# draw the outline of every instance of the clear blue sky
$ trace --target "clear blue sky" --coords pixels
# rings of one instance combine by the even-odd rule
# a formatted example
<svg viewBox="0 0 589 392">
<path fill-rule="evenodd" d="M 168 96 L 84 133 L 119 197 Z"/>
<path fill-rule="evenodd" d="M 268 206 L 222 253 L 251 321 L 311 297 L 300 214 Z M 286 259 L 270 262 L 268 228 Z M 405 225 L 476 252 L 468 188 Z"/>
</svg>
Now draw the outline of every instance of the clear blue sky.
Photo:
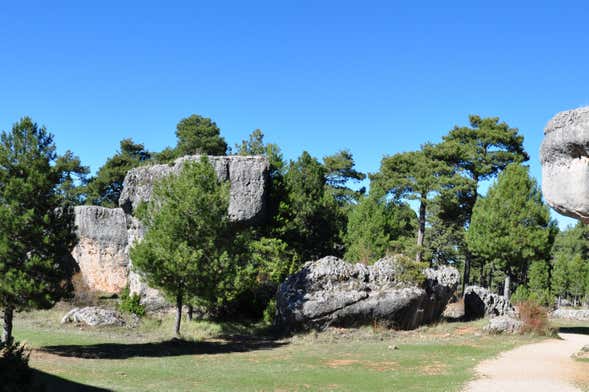
<svg viewBox="0 0 589 392">
<path fill-rule="evenodd" d="M 279 143 L 288 158 L 294 158 L 306 149 L 318 158 L 346 147 L 354 153 L 360 171 L 375 172 L 383 155 L 416 149 L 425 141 L 437 142 L 454 124 L 466 124 L 469 113 L 500 117 L 523 132 L 533 175 L 540 179 L 538 155 L 544 124 L 558 111 L 589 104 L 589 4 L 583 1 L 519 2 L 429 2 L 363 1 L 339 1 L 197 2 L 108 2 L 13 1 L 0 4 L 0 129 L 6 130 L 21 117 L 28 114 L 55 134 L 59 150 L 72 149 L 94 171 L 117 150 L 120 138 L 130 137 L 156 151 L 175 143 L 174 128 L 179 119 L 195 112 L 214 119 L 231 145 L 246 137 L 254 128 L 262 128 L 268 141 Z"/>
</svg>

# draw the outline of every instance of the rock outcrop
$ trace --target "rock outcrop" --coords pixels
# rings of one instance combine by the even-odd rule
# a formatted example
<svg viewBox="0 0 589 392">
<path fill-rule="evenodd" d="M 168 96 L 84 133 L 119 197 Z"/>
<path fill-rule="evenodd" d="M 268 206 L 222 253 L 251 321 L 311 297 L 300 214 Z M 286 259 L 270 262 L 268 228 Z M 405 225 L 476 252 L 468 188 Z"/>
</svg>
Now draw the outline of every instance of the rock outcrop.
<svg viewBox="0 0 589 392">
<path fill-rule="evenodd" d="M 76 280 L 76 290 L 87 290 L 110 293 L 118 293 L 127 285 L 128 265 L 128 238 L 126 216 L 123 210 L 119 208 L 113 209 L 95 206 L 76 206 L 75 211 L 75 222 L 78 232 L 79 242 L 71 254 L 78 264 L 80 271 Z"/>
<path fill-rule="evenodd" d="M 562 308 L 558 308 L 550 313 L 550 317 L 554 319 L 564 319 L 582 321 L 589 321 L 589 309 L 582 309 Z"/>
<path fill-rule="evenodd" d="M 280 286 L 277 293 L 277 323 L 286 330 L 324 329 L 329 326 L 354 326 L 376 322 L 390 327 L 402 329 L 414 329 L 420 325 L 430 323 L 439 319 L 449 299 L 456 288 L 459 280 L 458 270 L 451 267 L 442 267 L 438 270 L 426 269 L 424 284 L 420 286 L 398 280 L 403 267 L 392 258 L 385 258 L 370 266 L 348 263 L 331 255 L 319 260 L 306 263 L 300 271 L 288 277 Z"/>
<path fill-rule="evenodd" d="M 544 138 L 541 149 L 542 177 L 542 188 L 545 199 L 557 212 L 589 223 L 589 106 L 559 113 L 548 122 L 544 132 Z"/>
<path fill-rule="evenodd" d="M 493 317 L 498 316 L 511 315 L 515 314 L 515 310 L 511 303 L 502 296 L 492 293 L 488 290 L 482 287 L 476 286 L 469 286 L 465 288 L 464 299 L 464 318 L 468 320 L 472 320 L 489 316 Z"/>
<path fill-rule="evenodd" d="M 118 293 L 129 284 L 131 291 L 141 295 L 143 303 L 152 311 L 166 304 L 158 291 L 150 288 L 142 282 L 139 276 L 132 271 L 132 262 L 129 258 L 129 251 L 134 242 L 143 239 L 144 230 L 141 224 L 132 214 L 139 202 L 149 200 L 154 182 L 168 175 L 179 173 L 184 163 L 189 160 L 199 160 L 200 156 L 188 156 L 176 160 L 173 164 L 146 166 L 131 170 L 126 176 L 122 193 L 119 203 L 122 208 L 106 208 L 94 206 L 80 206 L 75 208 L 75 222 L 78 228 L 79 242 L 71 254 L 79 265 L 80 271 L 76 280 L 76 290 L 109 293 Z M 266 195 L 269 185 L 268 171 L 269 163 L 265 157 L 257 156 L 229 156 L 227 157 L 208 157 L 220 179 L 230 181 L 230 199 L 228 213 L 231 221 L 242 224 L 252 224 L 262 221 L 265 217 Z"/>
<path fill-rule="evenodd" d="M 231 221 L 248 223 L 260 221 L 264 216 L 269 167 L 268 160 L 262 156 L 209 156 L 208 158 L 215 170 L 218 177 L 221 181 L 230 181 L 229 217 Z M 199 155 L 180 157 L 172 164 L 165 164 L 145 166 L 130 170 L 125 177 L 124 185 L 118 204 L 130 215 L 140 202 L 150 200 L 154 182 L 166 176 L 179 173 L 185 162 L 201 160 Z"/>
<path fill-rule="evenodd" d="M 483 330 L 491 334 L 513 333 L 517 333 L 521 331 L 523 324 L 519 319 L 512 315 L 504 315 L 502 316 L 498 316 L 490 319 L 488 325 L 483 328 Z"/>
<path fill-rule="evenodd" d="M 85 307 L 83 308 L 75 308 L 71 310 L 62 318 L 61 322 L 62 324 L 69 323 L 81 323 L 90 326 L 121 326 L 125 324 L 124 319 L 120 313 L 114 310 L 97 307 Z"/>
</svg>

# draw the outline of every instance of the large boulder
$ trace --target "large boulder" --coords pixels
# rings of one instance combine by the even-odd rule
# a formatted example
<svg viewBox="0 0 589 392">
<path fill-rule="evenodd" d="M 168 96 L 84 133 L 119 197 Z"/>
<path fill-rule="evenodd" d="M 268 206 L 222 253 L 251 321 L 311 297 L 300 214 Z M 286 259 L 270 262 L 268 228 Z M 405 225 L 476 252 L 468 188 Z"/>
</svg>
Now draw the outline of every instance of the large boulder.
<svg viewBox="0 0 589 392">
<path fill-rule="evenodd" d="M 517 333 L 521 331 L 523 325 L 522 321 L 513 315 L 504 315 L 491 318 L 488 323 L 483 329 L 487 332 L 491 334 L 513 333 Z"/>
<path fill-rule="evenodd" d="M 477 286 L 469 286 L 465 288 L 464 297 L 464 317 L 468 320 L 472 320 L 489 316 L 493 317 L 498 316 L 511 315 L 515 314 L 515 309 L 509 301 L 502 296 L 491 292 L 485 288 Z"/>
<path fill-rule="evenodd" d="M 542 178 L 542 188 L 545 199 L 557 212 L 589 223 L 589 106 L 559 113 L 548 122 L 544 132 L 544 138 L 541 148 Z"/>
<path fill-rule="evenodd" d="M 69 323 L 78 323 L 85 324 L 89 326 L 120 326 L 125 324 L 125 320 L 120 313 L 114 310 L 97 307 L 86 307 L 82 308 L 75 308 L 71 310 L 62 318 L 61 322 L 62 324 Z"/>
<path fill-rule="evenodd" d="M 399 329 L 413 329 L 423 324 L 430 323 L 439 319 L 459 280 L 458 270 L 451 267 L 442 267 L 438 270 L 426 269 L 423 286 L 398 280 L 404 267 L 392 258 L 385 258 L 370 266 L 348 263 L 331 255 L 319 260 L 306 263 L 300 271 L 288 277 L 280 286 L 277 293 L 277 324 L 288 330 L 324 329 L 329 326 L 356 326 L 375 322 Z"/>
<path fill-rule="evenodd" d="M 110 293 L 118 293 L 127 285 L 128 265 L 128 238 L 126 216 L 123 210 L 119 208 L 113 209 L 95 206 L 76 206 L 75 211 L 75 220 L 79 242 L 73 250 L 72 255 L 79 267 L 79 273 L 75 280 L 76 290 L 81 291 L 86 290 Z"/>
<path fill-rule="evenodd" d="M 262 156 L 208 156 L 209 160 L 213 166 L 220 181 L 230 181 L 229 219 L 236 222 L 257 222 L 264 218 L 266 196 L 269 168 L 268 159 Z M 185 162 L 201 160 L 199 155 L 180 157 L 171 164 L 163 164 L 139 167 L 131 170 L 126 175 L 122 192 L 118 204 L 130 215 L 140 202 L 149 200 L 152 193 L 154 182 L 166 176 L 180 173 Z"/>
</svg>

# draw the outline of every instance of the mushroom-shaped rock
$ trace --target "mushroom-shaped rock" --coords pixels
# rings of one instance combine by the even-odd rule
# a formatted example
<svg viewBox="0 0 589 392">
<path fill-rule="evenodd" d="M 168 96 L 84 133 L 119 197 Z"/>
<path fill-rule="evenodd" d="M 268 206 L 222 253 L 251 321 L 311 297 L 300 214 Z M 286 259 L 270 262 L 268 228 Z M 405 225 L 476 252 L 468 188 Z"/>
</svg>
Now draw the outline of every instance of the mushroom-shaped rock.
<svg viewBox="0 0 589 392">
<path fill-rule="evenodd" d="M 559 113 L 548 122 L 544 132 L 545 136 L 541 148 L 542 178 L 542 187 L 544 196 L 547 201 L 557 212 L 589 223 L 589 106 Z"/>
</svg>

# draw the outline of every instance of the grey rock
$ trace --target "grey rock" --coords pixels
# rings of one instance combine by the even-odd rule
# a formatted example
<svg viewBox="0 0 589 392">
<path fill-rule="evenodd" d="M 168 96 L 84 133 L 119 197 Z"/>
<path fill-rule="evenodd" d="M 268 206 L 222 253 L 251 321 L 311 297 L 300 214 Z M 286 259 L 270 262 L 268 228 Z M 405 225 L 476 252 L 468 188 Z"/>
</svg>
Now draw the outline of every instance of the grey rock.
<svg viewBox="0 0 589 392">
<path fill-rule="evenodd" d="M 489 316 L 496 316 L 513 315 L 516 313 L 514 308 L 511 303 L 502 296 L 491 292 L 483 287 L 475 286 L 469 286 L 465 288 L 464 299 L 464 317 L 468 320 L 472 320 Z"/>
<path fill-rule="evenodd" d="M 559 113 L 548 122 L 544 132 L 544 138 L 541 148 L 542 178 L 542 188 L 545 199 L 557 212 L 589 223 L 589 107 L 580 108 Z"/>
<path fill-rule="evenodd" d="M 578 309 L 562 308 L 558 308 L 550 313 L 550 318 L 557 319 L 564 319 L 582 321 L 589 321 L 589 309 Z"/>
<path fill-rule="evenodd" d="M 96 307 L 86 307 L 82 308 L 75 308 L 71 310 L 62 318 L 61 322 L 62 324 L 69 323 L 81 323 L 90 326 L 121 326 L 125 324 L 124 318 L 122 316 L 119 312 L 113 310 Z"/>
<path fill-rule="evenodd" d="M 277 293 L 277 324 L 288 330 L 324 329 L 330 326 L 356 326 L 375 322 L 391 327 L 403 329 L 412 329 L 439 319 L 452 293 L 456 288 L 459 278 L 458 271 L 450 267 L 444 267 L 438 270 L 425 270 L 426 280 L 422 288 L 407 282 L 398 281 L 398 277 L 402 267 L 394 258 L 385 258 L 370 266 L 348 263 L 331 255 L 319 260 L 306 263 L 300 271 L 288 277 L 280 286 Z"/>
<path fill-rule="evenodd" d="M 483 328 L 486 332 L 493 334 L 512 333 L 517 333 L 522 329 L 523 324 L 520 320 L 515 317 L 511 315 L 505 315 L 501 316 L 497 316 L 490 319 L 488 325 Z"/>
<path fill-rule="evenodd" d="M 213 166 L 219 179 L 230 182 L 229 219 L 236 222 L 257 222 L 264 219 L 266 203 L 266 194 L 268 187 L 269 162 L 264 156 L 208 156 L 209 160 Z M 139 203 L 150 199 L 154 183 L 163 177 L 179 173 L 186 161 L 199 161 L 200 155 L 180 157 L 171 164 L 165 164 L 145 166 L 130 170 L 125 177 L 124 186 L 118 204 L 130 215 Z"/>
<path fill-rule="evenodd" d="M 110 293 L 118 293 L 127 285 L 128 265 L 128 236 L 125 212 L 119 208 L 113 209 L 95 206 L 76 206 L 75 211 L 75 220 L 79 242 L 73 250 L 72 255 L 79 267 L 79 274 L 75 280 L 77 290 L 86 290 Z"/>
</svg>

